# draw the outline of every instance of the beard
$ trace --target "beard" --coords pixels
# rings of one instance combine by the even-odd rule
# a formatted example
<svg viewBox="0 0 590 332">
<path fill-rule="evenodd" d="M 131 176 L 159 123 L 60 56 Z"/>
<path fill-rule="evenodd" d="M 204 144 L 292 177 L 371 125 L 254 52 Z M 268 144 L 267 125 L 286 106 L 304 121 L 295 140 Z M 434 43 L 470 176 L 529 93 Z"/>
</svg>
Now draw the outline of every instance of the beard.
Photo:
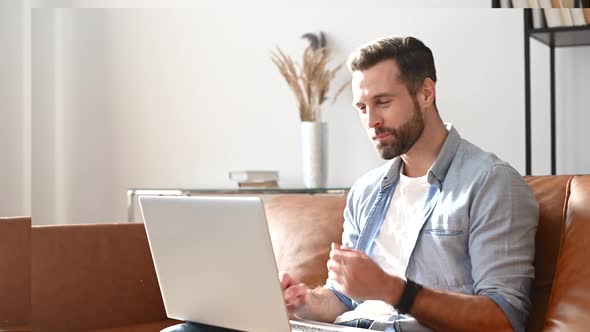
<svg viewBox="0 0 590 332">
<path fill-rule="evenodd" d="M 424 121 L 418 105 L 417 100 L 414 99 L 413 117 L 402 125 L 397 128 L 388 128 L 380 127 L 375 130 L 375 134 L 378 135 L 385 133 L 391 133 L 391 138 L 385 141 L 378 143 L 376 147 L 379 153 L 383 159 L 389 160 L 408 152 L 422 135 L 424 128 Z"/>
</svg>

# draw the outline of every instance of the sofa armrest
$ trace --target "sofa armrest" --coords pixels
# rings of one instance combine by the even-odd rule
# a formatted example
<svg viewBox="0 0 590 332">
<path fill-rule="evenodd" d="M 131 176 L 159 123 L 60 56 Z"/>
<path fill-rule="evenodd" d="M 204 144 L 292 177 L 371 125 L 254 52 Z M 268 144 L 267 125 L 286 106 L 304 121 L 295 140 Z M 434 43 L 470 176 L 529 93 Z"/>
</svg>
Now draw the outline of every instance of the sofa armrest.
<svg viewBox="0 0 590 332">
<path fill-rule="evenodd" d="M 9 328 L 13 329 L 17 326 L 28 325 L 31 321 L 31 304 L 30 300 L 31 290 L 31 266 L 30 262 L 31 248 L 31 217 L 15 217 L 13 218 L 0 218 L 0 330 Z"/>
<path fill-rule="evenodd" d="M 68 225 L 36 226 L 32 227 L 32 285 L 33 325 L 35 330 L 50 331 L 71 331 L 107 328 L 166 320 L 166 316 L 143 224 Z"/>
</svg>

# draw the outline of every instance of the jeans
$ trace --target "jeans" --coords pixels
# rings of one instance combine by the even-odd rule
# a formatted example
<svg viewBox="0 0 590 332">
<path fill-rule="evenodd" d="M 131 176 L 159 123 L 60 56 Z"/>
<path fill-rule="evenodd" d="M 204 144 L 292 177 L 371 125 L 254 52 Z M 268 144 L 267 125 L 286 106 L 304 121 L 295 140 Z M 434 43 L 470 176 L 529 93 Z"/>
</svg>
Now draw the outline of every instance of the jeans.
<svg viewBox="0 0 590 332">
<path fill-rule="evenodd" d="M 187 322 L 175 325 L 161 330 L 161 332 L 240 332 L 236 330 L 225 328 L 208 325 L 198 323 Z"/>
<path fill-rule="evenodd" d="M 341 322 L 336 325 L 341 325 L 346 326 L 359 328 L 368 329 L 370 328 L 374 321 L 369 319 L 360 318 L 349 321 L 343 322 Z"/>
</svg>

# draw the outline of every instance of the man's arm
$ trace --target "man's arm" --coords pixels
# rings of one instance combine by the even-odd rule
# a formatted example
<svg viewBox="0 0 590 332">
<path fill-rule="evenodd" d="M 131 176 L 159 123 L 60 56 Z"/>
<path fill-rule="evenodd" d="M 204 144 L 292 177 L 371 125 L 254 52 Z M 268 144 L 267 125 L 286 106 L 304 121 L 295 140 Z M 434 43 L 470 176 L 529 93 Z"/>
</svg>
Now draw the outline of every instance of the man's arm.
<svg viewBox="0 0 590 332">
<path fill-rule="evenodd" d="M 446 292 L 424 288 L 418 292 L 409 314 L 420 322 L 436 331 L 513 331 L 509 321 L 504 313 L 496 303 L 486 296 L 470 295 Z"/>
<path fill-rule="evenodd" d="M 485 296 L 469 295 L 425 289 L 419 291 L 409 313 L 421 323 L 437 331 L 511 331 L 512 328 L 505 314 L 494 301 Z M 335 287 L 341 292 L 350 297 L 363 300 L 376 299 L 387 302 L 395 306 L 399 304 L 405 283 L 401 278 L 387 274 L 369 257 L 363 252 L 333 246 L 328 264 L 330 278 L 334 280 Z"/>
<path fill-rule="evenodd" d="M 335 320 L 337 316 L 348 310 L 347 308 L 332 291 L 321 286 L 313 290 L 309 289 L 307 285 L 301 283 L 286 273 L 281 273 L 280 278 L 287 311 L 292 317 L 331 323 Z"/>
</svg>

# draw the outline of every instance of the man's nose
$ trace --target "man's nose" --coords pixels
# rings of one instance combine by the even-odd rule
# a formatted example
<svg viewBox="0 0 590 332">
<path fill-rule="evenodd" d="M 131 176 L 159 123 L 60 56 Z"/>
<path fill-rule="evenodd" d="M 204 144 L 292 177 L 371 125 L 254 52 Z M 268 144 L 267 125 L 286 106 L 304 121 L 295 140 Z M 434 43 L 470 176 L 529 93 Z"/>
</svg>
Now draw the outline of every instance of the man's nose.
<svg viewBox="0 0 590 332">
<path fill-rule="evenodd" d="M 373 109 L 369 109 L 368 107 L 367 112 L 368 120 L 368 124 L 369 128 L 374 128 L 379 126 L 383 124 L 383 119 L 380 113 Z"/>
</svg>

